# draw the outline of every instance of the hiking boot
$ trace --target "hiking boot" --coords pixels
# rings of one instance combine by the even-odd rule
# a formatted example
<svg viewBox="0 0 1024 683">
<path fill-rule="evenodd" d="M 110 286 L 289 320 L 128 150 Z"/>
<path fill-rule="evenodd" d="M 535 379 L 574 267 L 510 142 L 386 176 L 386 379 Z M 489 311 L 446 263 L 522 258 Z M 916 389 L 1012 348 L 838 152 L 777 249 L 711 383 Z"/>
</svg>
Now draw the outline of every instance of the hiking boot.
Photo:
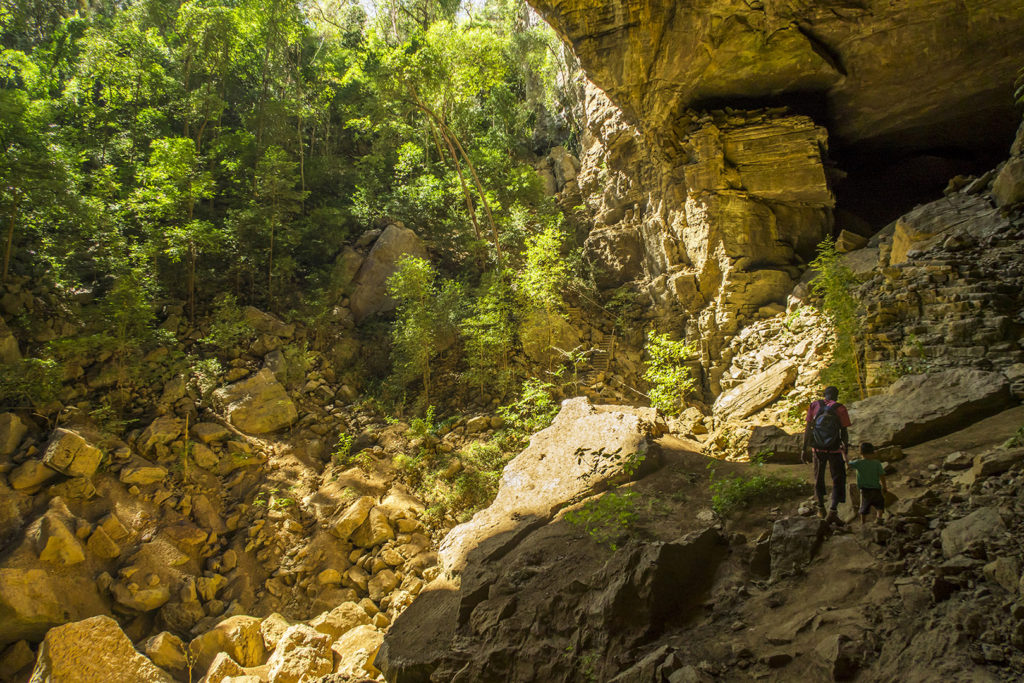
<svg viewBox="0 0 1024 683">
<path fill-rule="evenodd" d="M 825 507 L 822 505 L 817 507 L 817 515 L 819 518 L 826 519 L 826 511 Z"/>
<path fill-rule="evenodd" d="M 836 510 L 830 510 L 825 518 L 826 521 L 831 524 L 842 525 L 843 523 L 839 517 Z"/>
</svg>

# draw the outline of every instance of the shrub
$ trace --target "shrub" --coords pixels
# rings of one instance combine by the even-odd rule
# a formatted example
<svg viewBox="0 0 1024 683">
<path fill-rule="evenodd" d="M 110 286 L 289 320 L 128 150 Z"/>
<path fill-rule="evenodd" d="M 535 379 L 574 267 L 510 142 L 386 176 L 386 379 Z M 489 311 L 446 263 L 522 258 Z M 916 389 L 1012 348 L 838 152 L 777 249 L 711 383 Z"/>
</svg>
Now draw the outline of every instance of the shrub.
<svg viewBox="0 0 1024 683">
<path fill-rule="evenodd" d="M 435 407 L 430 404 L 423 418 L 413 418 L 410 423 L 408 434 L 415 438 L 420 438 L 436 433 L 437 427 L 434 422 L 435 416 Z"/>
<path fill-rule="evenodd" d="M 614 551 L 637 519 L 638 494 L 634 492 L 624 492 L 612 491 L 589 501 L 578 509 L 566 512 L 565 519 L 570 525 L 582 528 L 584 532 L 597 542 Z"/>
<path fill-rule="evenodd" d="M 61 387 L 62 371 L 57 362 L 51 359 L 25 358 L 16 362 L 5 365 L 0 375 L 0 407 L 13 408 L 40 407 L 56 399 L 57 394 Z"/>
<path fill-rule="evenodd" d="M 689 370 L 682 364 L 694 355 L 696 350 L 694 345 L 688 344 L 684 340 L 672 341 L 667 334 L 662 334 L 652 331 L 648 336 L 645 352 L 648 358 L 647 365 L 643 378 L 650 383 L 649 396 L 651 405 L 667 415 L 676 415 L 681 411 L 683 396 L 695 386 Z"/>
<path fill-rule="evenodd" d="M 547 427 L 558 413 L 559 407 L 552 395 L 554 385 L 534 379 L 528 379 L 523 383 L 519 398 L 511 404 L 499 408 L 498 412 L 506 422 L 506 435 L 507 446 L 513 449 L 523 445 L 529 436 Z"/>
<path fill-rule="evenodd" d="M 255 331 L 251 325 L 246 319 L 234 296 L 225 293 L 218 296 L 215 300 L 214 320 L 207 335 L 199 340 L 222 353 L 226 353 L 242 342 L 252 337 Z"/>
<path fill-rule="evenodd" d="M 344 432 L 340 432 L 331 456 L 334 463 L 341 465 L 345 465 L 349 464 L 351 452 L 351 448 L 354 441 L 354 436 Z"/>
<path fill-rule="evenodd" d="M 806 483 L 793 476 L 781 476 L 763 472 L 763 455 L 759 454 L 750 464 L 752 471 L 748 474 L 735 474 L 720 479 L 716 477 L 713 464 L 709 464 L 710 476 L 709 488 L 712 495 L 712 509 L 719 515 L 725 517 L 740 509 L 755 503 L 761 503 L 781 500 L 803 491 L 806 487 Z"/>
<path fill-rule="evenodd" d="M 835 340 L 832 362 L 821 374 L 822 383 L 834 385 L 839 389 L 841 396 L 859 396 L 862 400 L 866 395 L 863 373 L 862 323 L 861 305 L 854 293 L 857 282 L 855 274 L 843 263 L 832 239 L 828 238 L 819 245 L 817 257 L 809 265 L 819 273 L 812 283 L 812 289 L 822 300 L 822 311 L 834 326 Z"/>
</svg>

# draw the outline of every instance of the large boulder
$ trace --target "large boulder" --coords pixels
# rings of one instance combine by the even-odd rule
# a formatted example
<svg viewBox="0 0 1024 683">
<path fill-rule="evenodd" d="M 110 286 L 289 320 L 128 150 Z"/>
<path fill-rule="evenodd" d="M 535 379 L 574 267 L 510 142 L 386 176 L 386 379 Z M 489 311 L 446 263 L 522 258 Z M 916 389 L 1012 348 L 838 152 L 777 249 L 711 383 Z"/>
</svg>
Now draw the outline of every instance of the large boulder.
<svg viewBox="0 0 1024 683">
<path fill-rule="evenodd" d="M 852 404 L 848 408 L 851 420 L 850 437 L 852 443 L 871 442 L 877 447 L 891 445 L 910 446 L 953 432 L 972 422 L 996 413 L 1012 404 L 1009 381 L 1002 373 L 965 368 L 957 368 L 929 374 L 905 376 L 890 386 L 886 392 Z"/>
<path fill-rule="evenodd" d="M 944 528 L 941 533 L 942 550 L 945 557 L 950 558 L 961 553 L 974 543 L 984 542 L 1005 531 L 1006 525 L 997 509 L 993 507 L 983 507 L 962 518 L 953 521 Z"/>
<path fill-rule="evenodd" d="M 225 412 L 229 422 L 243 432 L 257 434 L 273 432 L 292 425 L 298 418 L 296 406 L 270 369 L 265 368 L 256 374 L 246 379 L 219 389 L 213 393 L 214 402 Z"/>
<path fill-rule="evenodd" d="M 390 681 L 454 680 L 456 671 L 463 680 L 570 681 L 582 667 L 591 668 L 593 679 L 607 681 L 620 672 L 621 662 L 586 661 L 586 656 L 574 647 L 552 647 L 552 642 L 579 642 L 584 639 L 602 652 L 630 652 L 657 637 L 668 623 L 678 626 L 693 617 L 706 597 L 727 550 L 723 537 L 714 528 L 694 532 L 672 542 L 634 543 L 609 556 L 605 551 L 590 560 L 557 520 L 535 531 L 515 545 L 507 542 L 500 552 L 475 554 L 458 587 L 443 581 L 434 582 L 394 622 L 374 663 Z M 513 668 L 505 666 L 511 660 L 518 662 Z"/>
<path fill-rule="evenodd" d="M 263 664 L 266 657 L 265 645 L 261 627 L 262 620 L 253 616 L 237 615 L 223 620 L 212 629 L 194 638 L 189 645 L 189 650 L 195 654 L 199 668 L 205 670 L 210 667 L 218 653 L 225 652 L 242 667 L 257 666 Z"/>
<path fill-rule="evenodd" d="M 739 385 L 722 394 L 716 399 L 713 409 L 716 415 L 723 419 L 744 419 L 773 402 L 788 386 L 792 385 L 798 374 L 798 368 L 792 361 L 784 360 L 751 377 Z"/>
<path fill-rule="evenodd" d="M 6 413 L 0 413 L 0 457 L 11 455 L 16 451 L 27 431 L 27 426 L 22 422 L 18 416 L 13 413 L 8 412 Z"/>
<path fill-rule="evenodd" d="M 753 426 L 747 443 L 748 456 L 752 459 L 759 456 L 765 457 L 768 462 L 793 464 L 800 463 L 803 449 L 803 432 L 790 433 L 774 425 Z"/>
<path fill-rule="evenodd" d="M 114 620 L 107 616 L 102 615 L 54 628 L 47 633 L 40 647 L 35 668 L 30 679 L 31 683 L 58 683 L 64 681 L 104 681 L 110 683 L 174 683 L 174 678 L 154 664 L 146 657 L 135 650 L 131 641 Z"/>
<path fill-rule="evenodd" d="M 99 466 L 102 459 L 102 452 L 97 447 L 91 445 L 80 435 L 76 432 L 58 427 L 53 433 L 42 458 L 43 463 L 55 470 L 68 476 L 91 477 Z"/>
<path fill-rule="evenodd" d="M 639 464 L 653 465 L 647 460 L 657 456 L 648 439 L 659 429 L 654 409 L 627 409 L 616 406 L 593 406 L 585 396 L 563 401 L 560 411 L 550 426 L 531 437 L 528 447 L 508 464 L 503 471 L 497 495 L 491 506 L 479 512 L 468 522 L 455 527 L 442 541 L 439 555 L 443 568 L 450 572 L 457 572 L 464 566 L 468 553 L 483 544 L 501 546 L 527 528 L 549 519 L 562 507 L 611 484 L 624 482 L 637 473 Z"/>
<path fill-rule="evenodd" d="M 37 641 L 51 628 L 72 620 L 81 619 L 108 612 L 108 607 L 99 594 L 94 581 L 89 578 L 59 576 L 54 572 L 38 569 L 4 568 L 0 570 L 0 647 L 22 639 Z"/>
<path fill-rule="evenodd" d="M 273 683 L 298 683 L 302 681 L 314 680 L 318 677 L 330 674 L 333 668 L 333 658 L 330 637 L 305 624 L 296 624 L 285 631 L 267 663 L 269 680 Z"/>
<path fill-rule="evenodd" d="M 387 280 L 397 271 L 399 258 L 406 255 L 427 258 L 427 253 L 422 241 L 412 230 L 393 223 L 387 227 L 377 239 L 353 280 L 350 307 L 356 322 L 360 322 L 368 316 L 393 310 L 397 303 L 387 294 Z"/>
</svg>

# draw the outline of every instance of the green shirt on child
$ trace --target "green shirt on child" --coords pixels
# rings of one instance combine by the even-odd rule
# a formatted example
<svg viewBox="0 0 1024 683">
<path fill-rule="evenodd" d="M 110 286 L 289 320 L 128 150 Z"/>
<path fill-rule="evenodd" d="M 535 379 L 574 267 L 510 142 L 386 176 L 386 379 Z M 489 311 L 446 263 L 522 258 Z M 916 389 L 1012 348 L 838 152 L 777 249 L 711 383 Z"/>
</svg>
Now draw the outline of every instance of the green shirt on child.
<svg viewBox="0 0 1024 683">
<path fill-rule="evenodd" d="M 866 459 L 857 459 L 850 462 L 850 467 L 856 471 L 857 487 L 863 489 L 881 489 L 881 478 L 884 474 L 884 467 L 879 461 Z"/>
</svg>

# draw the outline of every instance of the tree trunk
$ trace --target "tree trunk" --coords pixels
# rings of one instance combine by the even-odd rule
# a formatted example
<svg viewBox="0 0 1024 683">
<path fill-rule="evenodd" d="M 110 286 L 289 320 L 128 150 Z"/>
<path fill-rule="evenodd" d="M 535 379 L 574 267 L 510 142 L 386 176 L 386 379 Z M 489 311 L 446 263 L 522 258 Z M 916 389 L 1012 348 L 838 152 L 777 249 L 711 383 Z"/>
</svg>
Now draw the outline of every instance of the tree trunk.
<svg viewBox="0 0 1024 683">
<path fill-rule="evenodd" d="M 9 216 L 6 243 L 4 254 L 2 275 L 0 273 L 0 283 L 6 283 L 9 270 L 9 265 L 13 250 L 13 239 L 19 202 L 15 193 L 15 200 L 11 208 Z"/>
</svg>

